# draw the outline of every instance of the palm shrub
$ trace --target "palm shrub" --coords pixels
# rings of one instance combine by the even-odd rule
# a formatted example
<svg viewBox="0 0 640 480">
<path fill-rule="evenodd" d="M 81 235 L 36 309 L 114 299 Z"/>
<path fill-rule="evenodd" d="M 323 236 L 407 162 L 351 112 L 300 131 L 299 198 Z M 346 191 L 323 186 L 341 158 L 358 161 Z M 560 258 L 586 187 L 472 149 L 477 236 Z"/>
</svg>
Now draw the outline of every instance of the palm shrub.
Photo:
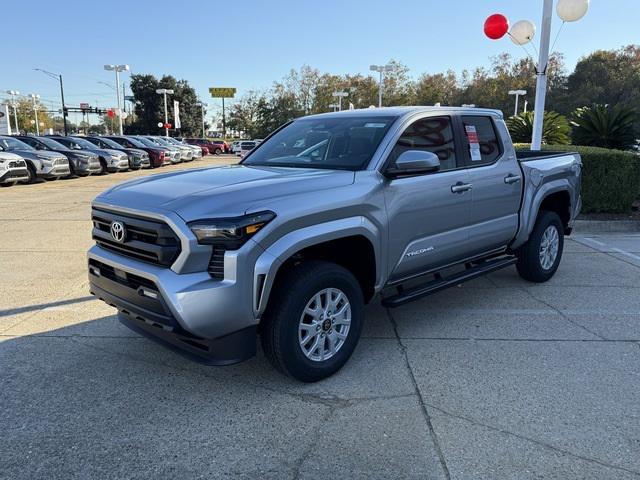
<svg viewBox="0 0 640 480">
<path fill-rule="evenodd" d="M 588 107 L 582 107 L 575 110 L 571 124 L 573 126 L 572 139 L 575 144 L 625 150 L 631 148 L 635 143 L 635 127 L 636 115 L 633 109 L 620 105 L 613 106 L 598 104 Z"/>
<path fill-rule="evenodd" d="M 565 117 L 554 111 L 544 111 L 542 141 L 544 144 L 565 145 L 570 143 L 570 139 L 569 135 L 571 130 L 569 123 Z M 533 132 L 534 112 L 531 111 L 518 114 L 507 119 L 506 123 L 514 142 L 522 143 L 531 141 Z"/>
</svg>

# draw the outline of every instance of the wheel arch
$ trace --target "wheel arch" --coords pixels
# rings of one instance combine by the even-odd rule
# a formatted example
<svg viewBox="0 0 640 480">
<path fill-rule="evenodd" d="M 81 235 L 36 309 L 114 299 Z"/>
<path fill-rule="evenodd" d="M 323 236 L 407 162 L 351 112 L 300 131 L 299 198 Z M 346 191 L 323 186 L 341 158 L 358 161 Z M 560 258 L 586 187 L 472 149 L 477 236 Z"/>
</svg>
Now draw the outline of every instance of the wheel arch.
<svg viewBox="0 0 640 480">
<path fill-rule="evenodd" d="M 353 273 L 362 288 L 365 301 L 369 301 L 379 289 L 382 283 L 382 277 L 379 240 L 380 234 L 374 224 L 364 217 L 353 217 L 303 228 L 289 233 L 277 241 L 262 253 L 255 264 L 253 293 L 254 311 L 257 317 L 261 316 L 267 307 L 274 285 L 285 270 L 306 259 L 326 260 L 339 264 Z"/>
</svg>

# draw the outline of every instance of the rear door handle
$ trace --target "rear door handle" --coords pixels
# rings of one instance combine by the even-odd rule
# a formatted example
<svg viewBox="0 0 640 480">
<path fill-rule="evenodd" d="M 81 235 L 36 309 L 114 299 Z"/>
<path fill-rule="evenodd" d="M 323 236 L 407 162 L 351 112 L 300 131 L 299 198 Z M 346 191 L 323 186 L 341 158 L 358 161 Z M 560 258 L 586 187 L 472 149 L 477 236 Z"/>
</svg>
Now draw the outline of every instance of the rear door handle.
<svg viewBox="0 0 640 480">
<path fill-rule="evenodd" d="M 457 182 L 457 183 L 451 186 L 451 192 L 454 193 L 462 193 L 466 191 L 468 191 L 472 189 L 472 184 L 466 183 L 468 184 L 466 184 L 462 182 Z"/>
<path fill-rule="evenodd" d="M 520 181 L 521 179 L 521 177 L 517 175 L 511 174 L 510 174 L 504 178 L 504 182 L 507 184 L 512 184 Z"/>
</svg>

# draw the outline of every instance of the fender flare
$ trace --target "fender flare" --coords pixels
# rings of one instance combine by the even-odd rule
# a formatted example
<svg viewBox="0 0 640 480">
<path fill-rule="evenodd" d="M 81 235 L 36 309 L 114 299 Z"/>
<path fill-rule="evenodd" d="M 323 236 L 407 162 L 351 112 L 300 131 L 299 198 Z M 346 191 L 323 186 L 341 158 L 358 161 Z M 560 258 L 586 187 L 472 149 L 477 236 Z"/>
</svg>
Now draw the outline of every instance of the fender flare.
<svg viewBox="0 0 640 480">
<path fill-rule="evenodd" d="M 380 230 L 367 218 L 360 216 L 356 216 L 313 225 L 290 232 L 279 239 L 267 248 L 258 258 L 254 267 L 253 292 L 253 306 L 254 314 L 258 319 L 265 310 L 277 273 L 282 265 L 295 253 L 305 248 L 329 241 L 352 236 L 362 236 L 369 240 L 373 247 L 376 265 L 376 273 L 375 290 L 378 291 L 381 285 L 383 276 L 381 259 Z"/>
<path fill-rule="evenodd" d="M 560 192 L 565 192 L 569 193 L 571 203 L 571 185 L 567 179 L 556 179 L 541 186 L 534 194 L 532 198 L 524 197 L 522 205 L 522 213 L 520 217 L 520 227 L 517 236 L 510 246 L 513 250 L 525 244 L 534 228 L 539 212 L 540 207 L 544 200 L 551 195 Z"/>
</svg>

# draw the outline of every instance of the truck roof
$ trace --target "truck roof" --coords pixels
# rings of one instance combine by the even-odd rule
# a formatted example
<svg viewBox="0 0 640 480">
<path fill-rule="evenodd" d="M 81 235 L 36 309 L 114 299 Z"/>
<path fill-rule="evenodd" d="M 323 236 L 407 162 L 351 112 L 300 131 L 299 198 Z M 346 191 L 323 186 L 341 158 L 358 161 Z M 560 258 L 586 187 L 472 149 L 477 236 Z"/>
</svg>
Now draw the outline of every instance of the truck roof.
<svg viewBox="0 0 640 480">
<path fill-rule="evenodd" d="M 439 106 L 398 106 L 394 107 L 369 108 L 350 110 L 345 110 L 338 112 L 332 112 L 319 114 L 308 116 L 312 117 L 351 116 L 393 116 L 400 117 L 422 112 L 456 113 L 481 114 L 489 115 L 503 118 L 503 114 L 500 110 L 483 108 L 471 107 Z"/>
</svg>

